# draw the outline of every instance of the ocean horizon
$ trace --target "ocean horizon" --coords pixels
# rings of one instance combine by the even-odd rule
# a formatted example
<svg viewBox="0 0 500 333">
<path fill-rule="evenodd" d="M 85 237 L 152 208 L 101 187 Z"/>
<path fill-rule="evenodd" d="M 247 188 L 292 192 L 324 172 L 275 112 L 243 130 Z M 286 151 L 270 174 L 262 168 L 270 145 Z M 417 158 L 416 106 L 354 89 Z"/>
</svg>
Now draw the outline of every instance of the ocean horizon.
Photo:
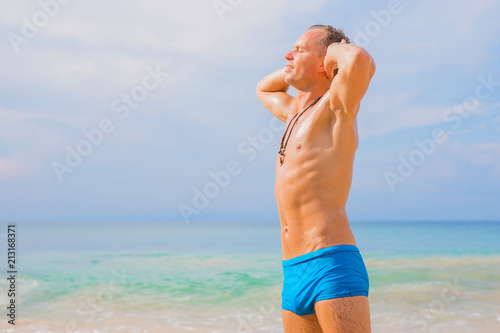
<svg viewBox="0 0 500 333">
<path fill-rule="evenodd" d="M 282 284 L 280 233 L 278 222 L 233 223 L 229 222 L 103 222 L 41 223 L 17 223 L 17 311 L 15 332 L 283 332 L 281 317 L 281 292 Z M 500 332 L 500 222 L 449 222 L 351 222 L 356 241 L 366 264 L 370 280 L 370 307 L 373 332 Z M 8 282 L 4 273 L 0 282 L 0 299 L 3 307 L 7 305 Z M 14 332 L 5 315 L 0 325 L 0 332 Z M 3 272 L 7 272 L 6 257 L 2 262 Z"/>
</svg>

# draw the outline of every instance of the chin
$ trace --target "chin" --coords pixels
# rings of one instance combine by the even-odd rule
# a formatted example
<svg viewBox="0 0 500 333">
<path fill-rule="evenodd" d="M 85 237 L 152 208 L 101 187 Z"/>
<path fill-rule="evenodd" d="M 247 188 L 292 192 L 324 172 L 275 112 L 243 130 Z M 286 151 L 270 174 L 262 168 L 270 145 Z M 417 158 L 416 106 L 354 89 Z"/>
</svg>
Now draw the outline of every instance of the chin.
<svg viewBox="0 0 500 333">
<path fill-rule="evenodd" d="M 296 78 L 293 76 L 289 74 L 287 74 L 284 79 L 285 83 L 289 84 L 290 86 L 294 87 L 294 86 L 297 82 Z"/>
</svg>

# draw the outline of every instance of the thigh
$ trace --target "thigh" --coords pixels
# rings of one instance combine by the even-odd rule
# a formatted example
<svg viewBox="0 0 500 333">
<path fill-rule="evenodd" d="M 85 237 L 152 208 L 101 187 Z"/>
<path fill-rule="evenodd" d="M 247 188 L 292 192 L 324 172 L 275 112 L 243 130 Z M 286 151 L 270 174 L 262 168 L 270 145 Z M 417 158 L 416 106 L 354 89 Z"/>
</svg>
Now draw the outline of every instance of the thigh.
<svg viewBox="0 0 500 333">
<path fill-rule="evenodd" d="M 315 311 L 319 322 L 324 333 L 370 333 L 371 329 L 370 316 L 368 298 L 365 296 L 354 296 L 348 297 L 336 298 L 315 302 Z"/>
<path fill-rule="evenodd" d="M 307 315 L 303 316 L 299 316 L 291 311 L 286 310 L 282 310 L 283 322 L 285 333 L 322 333 L 321 327 L 319 324 L 316 314 Z"/>
</svg>

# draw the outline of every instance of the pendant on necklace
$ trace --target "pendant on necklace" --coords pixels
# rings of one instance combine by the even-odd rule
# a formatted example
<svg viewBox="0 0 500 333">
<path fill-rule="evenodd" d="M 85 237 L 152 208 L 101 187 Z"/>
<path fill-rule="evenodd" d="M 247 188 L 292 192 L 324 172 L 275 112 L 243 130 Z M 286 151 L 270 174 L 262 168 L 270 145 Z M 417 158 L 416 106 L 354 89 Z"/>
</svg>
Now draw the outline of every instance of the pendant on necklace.
<svg viewBox="0 0 500 333">
<path fill-rule="evenodd" d="M 285 153 L 284 148 L 281 144 L 280 150 L 279 148 L 278 154 L 280 155 L 280 166 L 282 166 L 284 162 Z"/>
</svg>

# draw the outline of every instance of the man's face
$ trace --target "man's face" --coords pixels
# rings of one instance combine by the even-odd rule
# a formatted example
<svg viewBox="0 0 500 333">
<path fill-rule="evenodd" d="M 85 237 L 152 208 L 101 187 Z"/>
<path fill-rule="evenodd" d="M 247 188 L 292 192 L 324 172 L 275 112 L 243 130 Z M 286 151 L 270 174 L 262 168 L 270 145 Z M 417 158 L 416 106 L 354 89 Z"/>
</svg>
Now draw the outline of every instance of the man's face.
<svg viewBox="0 0 500 333">
<path fill-rule="evenodd" d="M 324 55 L 318 42 L 324 37 L 325 31 L 318 29 L 314 29 L 306 32 L 297 40 L 292 50 L 285 55 L 287 62 L 285 72 L 285 82 L 297 88 L 308 85 L 313 81 L 317 79 L 318 75 L 323 73 L 317 71 L 319 70 L 324 60 Z"/>
</svg>

